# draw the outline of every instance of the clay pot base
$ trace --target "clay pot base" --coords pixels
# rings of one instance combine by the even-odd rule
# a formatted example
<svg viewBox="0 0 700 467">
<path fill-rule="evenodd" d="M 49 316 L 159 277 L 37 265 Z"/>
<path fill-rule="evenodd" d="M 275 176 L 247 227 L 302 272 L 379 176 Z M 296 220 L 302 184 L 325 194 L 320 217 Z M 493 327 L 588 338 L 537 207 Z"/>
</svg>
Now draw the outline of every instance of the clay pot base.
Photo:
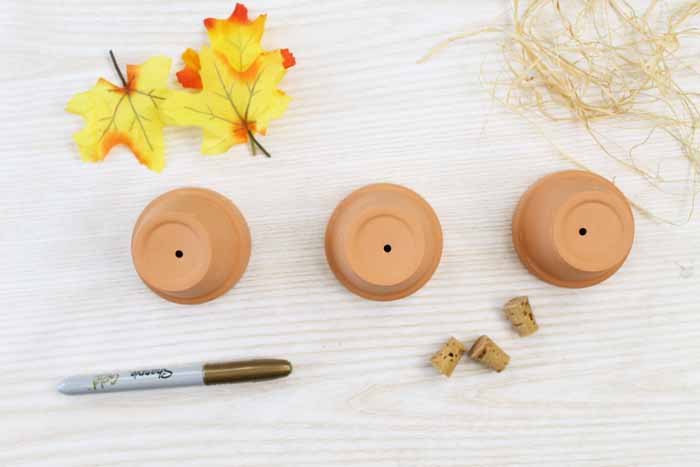
<svg viewBox="0 0 700 467">
<path fill-rule="evenodd" d="M 225 293 L 239 281 L 246 269 L 251 251 L 251 241 L 249 229 L 241 213 L 229 199 L 213 191 L 199 188 L 182 188 L 165 193 L 151 202 L 144 210 L 135 225 L 132 238 L 132 255 L 135 267 L 140 277 L 149 288 L 164 299 L 181 304 L 197 304 L 211 300 Z"/>
<path fill-rule="evenodd" d="M 581 171 L 564 171 L 545 176 L 528 189 L 521 199 L 514 215 L 512 225 L 512 238 L 515 249 L 523 264 L 537 277 L 556 286 L 572 288 L 581 288 L 598 284 L 613 275 L 624 263 L 631 249 L 634 237 L 634 219 L 626 198 L 613 184 L 598 175 Z"/>
<path fill-rule="evenodd" d="M 328 223 L 325 240 L 326 257 L 331 269 L 339 281 L 352 292 L 369 299 L 386 301 L 403 298 L 420 289 L 431 277 L 439 264 L 442 252 L 443 240 L 441 227 L 435 212 L 425 200 L 413 191 L 398 185 L 388 184 L 375 184 L 366 186 L 352 193 L 337 206 Z"/>
</svg>

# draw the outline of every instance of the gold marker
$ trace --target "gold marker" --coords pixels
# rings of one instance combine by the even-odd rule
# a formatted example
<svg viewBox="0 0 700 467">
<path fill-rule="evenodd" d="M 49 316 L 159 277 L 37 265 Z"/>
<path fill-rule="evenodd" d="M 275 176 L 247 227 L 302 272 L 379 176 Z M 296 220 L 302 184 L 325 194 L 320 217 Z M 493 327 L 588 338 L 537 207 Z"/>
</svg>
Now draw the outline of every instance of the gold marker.
<svg viewBox="0 0 700 467">
<path fill-rule="evenodd" d="M 58 391 L 69 395 L 136 390 L 155 389 L 170 387 L 175 387 L 222 384 L 266 380 L 284 377 L 290 374 L 292 370 L 292 364 L 286 360 L 274 359 L 259 359 L 243 361 L 216 363 L 194 364 L 176 367 L 161 367 L 121 371 L 91 375 L 80 375 L 67 378 L 58 385 Z"/>
</svg>

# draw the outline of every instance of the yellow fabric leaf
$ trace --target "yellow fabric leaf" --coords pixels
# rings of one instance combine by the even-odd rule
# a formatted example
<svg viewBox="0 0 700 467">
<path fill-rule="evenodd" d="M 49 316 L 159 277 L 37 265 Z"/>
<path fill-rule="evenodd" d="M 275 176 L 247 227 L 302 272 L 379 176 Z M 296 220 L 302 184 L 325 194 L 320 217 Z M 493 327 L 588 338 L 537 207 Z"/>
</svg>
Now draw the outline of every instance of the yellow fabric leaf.
<svg viewBox="0 0 700 467">
<path fill-rule="evenodd" d="M 249 21 L 247 8 L 243 4 L 237 3 L 233 12 L 228 19 L 222 19 L 206 18 L 204 22 L 212 47 L 215 51 L 225 54 L 235 71 L 246 71 L 262 52 L 260 43 L 265 27 L 266 15 L 260 15 L 253 21 Z"/>
<path fill-rule="evenodd" d="M 276 87 L 286 73 L 285 63 L 289 58 L 279 50 L 260 54 L 245 72 L 238 71 L 223 54 L 215 51 L 208 47 L 203 47 L 199 55 L 201 69 L 202 91 L 197 93 L 182 91 L 171 91 L 162 105 L 162 114 L 169 124 L 184 126 L 197 126 L 203 129 L 202 153 L 209 155 L 225 153 L 233 145 L 245 143 L 254 138 L 253 133 L 265 134 L 270 121 L 281 116 L 286 109 L 291 98 Z"/>
<path fill-rule="evenodd" d="M 65 110 L 82 116 L 85 120 L 85 127 L 73 135 L 78 146 L 83 160 L 90 162 L 98 162 L 103 160 L 114 146 L 122 144 L 129 148 L 140 162 L 156 172 L 160 172 L 164 167 L 164 146 L 162 129 L 164 125 L 158 108 L 165 102 L 167 92 L 166 85 L 171 64 L 170 58 L 158 56 L 150 59 L 141 65 L 127 65 L 127 87 L 120 87 L 100 77 L 93 89 L 75 95 L 68 104 Z"/>
</svg>

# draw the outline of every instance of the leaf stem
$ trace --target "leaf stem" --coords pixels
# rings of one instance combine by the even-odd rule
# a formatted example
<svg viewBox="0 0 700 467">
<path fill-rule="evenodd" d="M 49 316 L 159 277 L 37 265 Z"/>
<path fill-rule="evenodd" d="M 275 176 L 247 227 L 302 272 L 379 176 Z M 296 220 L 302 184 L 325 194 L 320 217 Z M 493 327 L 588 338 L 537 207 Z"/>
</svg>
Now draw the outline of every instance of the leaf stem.
<svg viewBox="0 0 700 467">
<path fill-rule="evenodd" d="M 128 84 L 123 75 L 116 60 L 115 56 L 112 50 L 111 49 L 108 51 L 115 69 L 117 72 L 122 83 L 124 88 L 128 88 Z"/>
<path fill-rule="evenodd" d="M 271 154 L 266 150 L 254 136 L 251 130 L 248 130 L 248 133 L 249 137 L 254 144 L 260 149 L 261 149 L 264 154 L 269 158 L 271 158 Z"/>
<path fill-rule="evenodd" d="M 250 104 L 250 100 L 253 96 L 249 97 L 248 105 L 246 109 L 246 116 L 241 115 L 231 97 L 231 93 L 225 85 L 218 66 L 214 60 L 214 67 L 216 71 L 219 82 L 225 94 L 225 96 L 240 121 L 242 126 L 248 126 L 247 118 L 247 114 Z M 251 130 L 247 129 L 248 135 L 252 142 L 251 147 L 254 153 L 254 149 L 253 142 L 269 158 L 271 158 L 271 154 L 264 148 L 254 136 Z"/>
</svg>

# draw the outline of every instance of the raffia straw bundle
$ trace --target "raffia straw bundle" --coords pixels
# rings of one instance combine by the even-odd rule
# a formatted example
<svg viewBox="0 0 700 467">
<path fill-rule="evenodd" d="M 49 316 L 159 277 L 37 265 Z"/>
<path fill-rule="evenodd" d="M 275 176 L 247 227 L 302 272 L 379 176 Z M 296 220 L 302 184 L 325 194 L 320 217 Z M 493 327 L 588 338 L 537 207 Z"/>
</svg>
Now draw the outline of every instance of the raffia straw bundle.
<svg viewBox="0 0 700 467">
<path fill-rule="evenodd" d="M 635 151 L 657 132 L 664 132 L 679 144 L 680 155 L 689 166 L 687 183 L 692 201 L 688 219 L 692 216 L 700 175 L 700 111 L 697 104 L 700 94 L 685 88 L 678 79 L 681 74 L 698 74 L 680 53 L 688 42 L 700 34 L 700 28 L 692 24 L 700 15 L 700 2 L 687 3 L 666 15 L 657 0 L 651 0 L 646 8 L 638 13 L 626 0 L 531 0 L 525 3 L 513 0 L 512 25 L 491 27 L 454 36 L 437 45 L 420 62 L 426 60 L 452 42 L 483 33 L 503 33 L 502 47 L 506 78 L 493 82 L 492 95 L 510 108 L 526 116 L 535 113 L 554 121 L 580 121 L 599 147 L 609 156 L 641 176 L 659 190 L 666 181 L 657 173 L 635 162 Z M 600 136 L 597 125 L 611 120 L 632 122 L 646 132 L 647 136 L 622 156 L 611 151 Z M 643 213 L 656 217 L 639 206 Z M 572 157 L 558 148 L 567 158 Z"/>
</svg>

